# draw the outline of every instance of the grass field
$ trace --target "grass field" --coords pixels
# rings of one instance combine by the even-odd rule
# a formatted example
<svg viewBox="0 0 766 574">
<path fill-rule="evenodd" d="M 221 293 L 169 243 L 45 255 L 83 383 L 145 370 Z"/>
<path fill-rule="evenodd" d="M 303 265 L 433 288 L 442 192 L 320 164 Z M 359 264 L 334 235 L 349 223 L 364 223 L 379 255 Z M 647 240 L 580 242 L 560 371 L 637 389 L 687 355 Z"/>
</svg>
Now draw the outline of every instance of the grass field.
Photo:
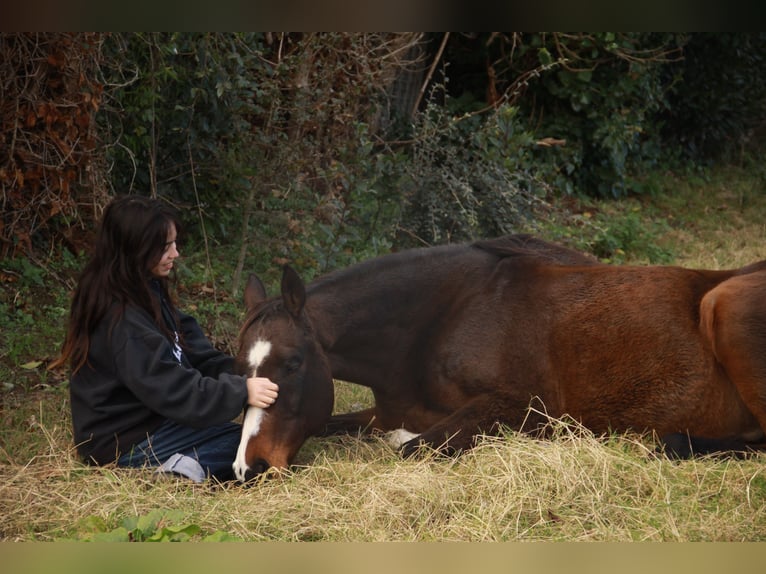
<svg viewBox="0 0 766 574">
<path fill-rule="evenodd" d="M 570 421 L 552 421 L 555 439 L 539 442 L 513 432 L 483 439 L 477 448 L 455 459 L 428 455 L 404 461 L 379 437 L 335 437 L 310 440 L 299 453 L 295 469 L 244 488 L 233 484 L 192 484 L 182 479 L 153 480 L 150 471 L 87 467 L 76 460 L 71 439 L 67 392 L 62 373 L 49 373 L 44 368 L 59 344 L 65 315 L 68 284 L 65 271 L 44 263 L 0 262 L 2 294 L 0 374 L 3 380 L 0 438 L 0 539 L 8 541 L 86 540 L 420 541 L 761 541 L 766 540 L 766 479 L 763 456 L 743 460 L 707 458 L 676 462 L 655 455 L 651 436 L 623 435 L 596 437 Z M 538 233 L 597 251 L 616 263 L 663 263 L 710 268 L 735 267 L 766 257 L 766 185 L 759 172 L 728 167 L 702 177 L 663 175 L 650 198 L 576 204 L 570 216 L 540 222 Z M 236 302 L 215 306 L 191 289 L 184 295 L 217 338 L 236 328 Z M 336 399 L 338 412 L 370 404 L 366 389 L 338 381 Z M 48 296 L 35 296 L 44 285 Z"/>
</svg>

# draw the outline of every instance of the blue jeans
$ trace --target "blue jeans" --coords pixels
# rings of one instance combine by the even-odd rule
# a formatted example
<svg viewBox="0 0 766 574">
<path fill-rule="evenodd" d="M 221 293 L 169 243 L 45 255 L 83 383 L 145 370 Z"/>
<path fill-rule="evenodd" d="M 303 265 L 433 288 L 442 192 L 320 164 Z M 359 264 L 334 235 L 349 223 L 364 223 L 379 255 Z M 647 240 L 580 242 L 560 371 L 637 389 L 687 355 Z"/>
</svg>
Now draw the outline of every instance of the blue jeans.
<svg viewBox="0 0 766 574">
<path fill-rule="evenodd" d="M 232 467 L 240 441 L 241 433 L 241 425 L 236 423 L 227 423 L 203 429 L 197 429 L 180 425 L 168 420 L 163 423 L 153 434 L 143 441 L 134 445 L 130 451 L 119 457 L 116 465 L 128 467 L 155 467 L 160 465 L 173 455 L 179 453 L 195 459 L 202 467 L 208 476 L 212 476 L 222 481 L 234 479 Z"/>
</svg>

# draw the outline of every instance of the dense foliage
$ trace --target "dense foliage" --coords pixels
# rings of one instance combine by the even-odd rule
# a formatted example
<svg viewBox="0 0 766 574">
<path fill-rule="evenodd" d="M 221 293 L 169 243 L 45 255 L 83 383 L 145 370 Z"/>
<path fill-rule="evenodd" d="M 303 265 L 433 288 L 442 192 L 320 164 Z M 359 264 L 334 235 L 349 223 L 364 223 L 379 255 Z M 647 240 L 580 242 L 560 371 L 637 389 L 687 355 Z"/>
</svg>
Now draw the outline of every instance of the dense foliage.
<svg viewBox="0 0 766 574">
<path fill-rule="evenodd" d="M 394 248 L 494 235 L 527 227 L 569 193 L 613 198 L 646 191 L 643 173 L 661 163 L 715 161 L 754 145 L 766 103 L 765 35 L 760 33 L 602 33 L 347 34 L 219 33 L 0 34 L 2 92 L 0 176 L 3 214 L 0 229 L 3 256 L 65 246 L 75 253 L 87 246 L 87 235 L 106 200 L 116 193 L 143 193 L 159 196 L 183 209 L 193 250 L 206 252 L 209 265 L 214 265 L 213 248 L 240 248 L 234 291 L 244 268 L 266 273 L 287 260 L 309 275 Z"/>
<path fill-rule="evenodd" d="M 740 160 L 743 154 L 749 154 L 756 143 L 753 138 L 763 129 L 766 116 L 766 74 L 766 33 L 741 34 L 699 33 L 691 35 L 684 49 L 684 59 L 672 71 L 676 75 L 668 96 L 668 107 L 664 115 L 665 122 L 661 129 L 664 142 L 692 160 L 717 159 Z"/>
</svg>

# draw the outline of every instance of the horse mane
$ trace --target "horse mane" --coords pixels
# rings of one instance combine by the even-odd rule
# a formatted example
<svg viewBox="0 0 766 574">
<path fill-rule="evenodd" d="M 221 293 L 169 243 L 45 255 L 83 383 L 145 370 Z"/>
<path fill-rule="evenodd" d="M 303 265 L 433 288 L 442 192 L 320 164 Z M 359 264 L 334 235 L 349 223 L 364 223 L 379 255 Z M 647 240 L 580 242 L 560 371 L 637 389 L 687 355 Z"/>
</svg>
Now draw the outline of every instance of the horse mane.
<svg viewBox="0 0 766 574">
<path fill-rule="evenodd" d="M 242 325 L 239 330 L 238 336 L 238 340 L 240 344 L 244 335 L 250 328 L 254 324 L 279 313 L 282 308 L 282 301 L 280 296 L 275 296 L 264 300 L 257 305 L 252 309 L 248 311 Z"/>
<path fill-rule="evenodd" d="M 282 296 L 276 295 L 263 300 L 247 312 L 237 336 L 238 344 L 241 345 L 244 335 L 253 325 L 270 319 L 277 316 L 286 316 L 288 320 L 294 323 L 298 322 L 294 316 L 289 312 L 285 306 Z M 309 317 L 305 316 L 302 322 L 302 327 L 306 333 L 312 332 L 314 328 Z"/>
<path fill-rule="evenodd" d="M 390 269 L 400 268 L 405 264 L 421 261 L 432 263 L 435 257 L 450 257 L 457 252 L 473 249 L 481 250 L 500 259 L 516 257 L 531 257 L 544 262 L 562 265 L 589 265 L 600 264 L 596 257 L 526 234 L 514 234 L 491 239 L 481 240 L 466 244 L 450 244 L 410 249 L 365 260 L 344 268 L 337 269 L 317 278 L 308 286 L 309 291 L 327 287 L 341 280 L 353 282 L 354 278 L 378 277 Z"/>
<path fill-rule="evenodd" d="M 461 244 L 447 244 L 429 247 L 412 248 L 393 252 L 357 262 L 351 265 L 333 270 L 316 278 L 306 286 L 308 290 L 327 287 L 340 281 L 353 283 L 355 279 L 376 278 L 389 271 L 403 268 L 407 269 L 412 262 L 433 262 L 435 256 L 443 256 L 467 248 Z"/>
<path fill-rule="evenodd" d="M 591 265 L 600 263 L 596 257 L 564 246 L 552 243 L 528 234 L 508 235 L 493 239 L 475 241 L 471 246 L 501 258 L 524 257 L 532 257 L 547 262 L 564 265 Z"/>
</svg>

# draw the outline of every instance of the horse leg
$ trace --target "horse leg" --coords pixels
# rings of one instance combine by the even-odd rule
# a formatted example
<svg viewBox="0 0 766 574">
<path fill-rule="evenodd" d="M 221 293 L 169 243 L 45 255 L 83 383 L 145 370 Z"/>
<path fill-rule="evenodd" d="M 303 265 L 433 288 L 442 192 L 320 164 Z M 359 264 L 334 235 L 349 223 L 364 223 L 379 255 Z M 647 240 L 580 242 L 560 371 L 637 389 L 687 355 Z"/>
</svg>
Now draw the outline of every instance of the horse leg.
<svg viewBox="0 0 766 574">
<path fill-rule="evenodd" d="M 331 416 L 327 422 L 322 436 L 326 436 L 340 434 L 356 434 L 362 432 L 367 432 L 380 427 L 376 425 L 376 410 L 374 407 L 354 412 Z"/>
<path fill-rule="evenodd" d="M 761 441 L 766 427 L 766 272 L 757 272 L 752 274 L 736 276 L 720 284 L 705 295 L 700 304 L 700 329 L 713 354 L 736 389 L 749 413 L 728 404 L 723 416 L 738 417 L 743 427 L 747 426 L 747 420 L 754 416 L 761 428 L 744 428 L 738 438 L 742 441 Z"/>
<path fill-rule="evenodd" d="M 765 450 L 766 445 L 760 444 L 754 444 L 736 436 L 721 438 L 713 438 L 693 436 L 683 433 L 672 433 L 661 437 L 657 452 L 661 452 L 670 459 L 688 459 L 695 456 L 710 455 L 718 455 L 735 458 L 743 458 L 750 454 Z"/>
<path fill-rule="evenodd" d="M 476 435 L 485 434 L 497 434 L 501 423 L 526 432 L 537 432 L 547 420 L 541 413 L 529 409 L 529 403 L 522 404 L 518 401 L 507 399 L 496 394 L 489 394 L 476 397 L 414 438 L 403 443 L 399 449 L 404 457 L 411 456 L 423 446 L 447 455 L 451 455 L 475 447 Z M 513 413 L 518 413 L 519 417 L 512 417 Z"/>
</svg>

